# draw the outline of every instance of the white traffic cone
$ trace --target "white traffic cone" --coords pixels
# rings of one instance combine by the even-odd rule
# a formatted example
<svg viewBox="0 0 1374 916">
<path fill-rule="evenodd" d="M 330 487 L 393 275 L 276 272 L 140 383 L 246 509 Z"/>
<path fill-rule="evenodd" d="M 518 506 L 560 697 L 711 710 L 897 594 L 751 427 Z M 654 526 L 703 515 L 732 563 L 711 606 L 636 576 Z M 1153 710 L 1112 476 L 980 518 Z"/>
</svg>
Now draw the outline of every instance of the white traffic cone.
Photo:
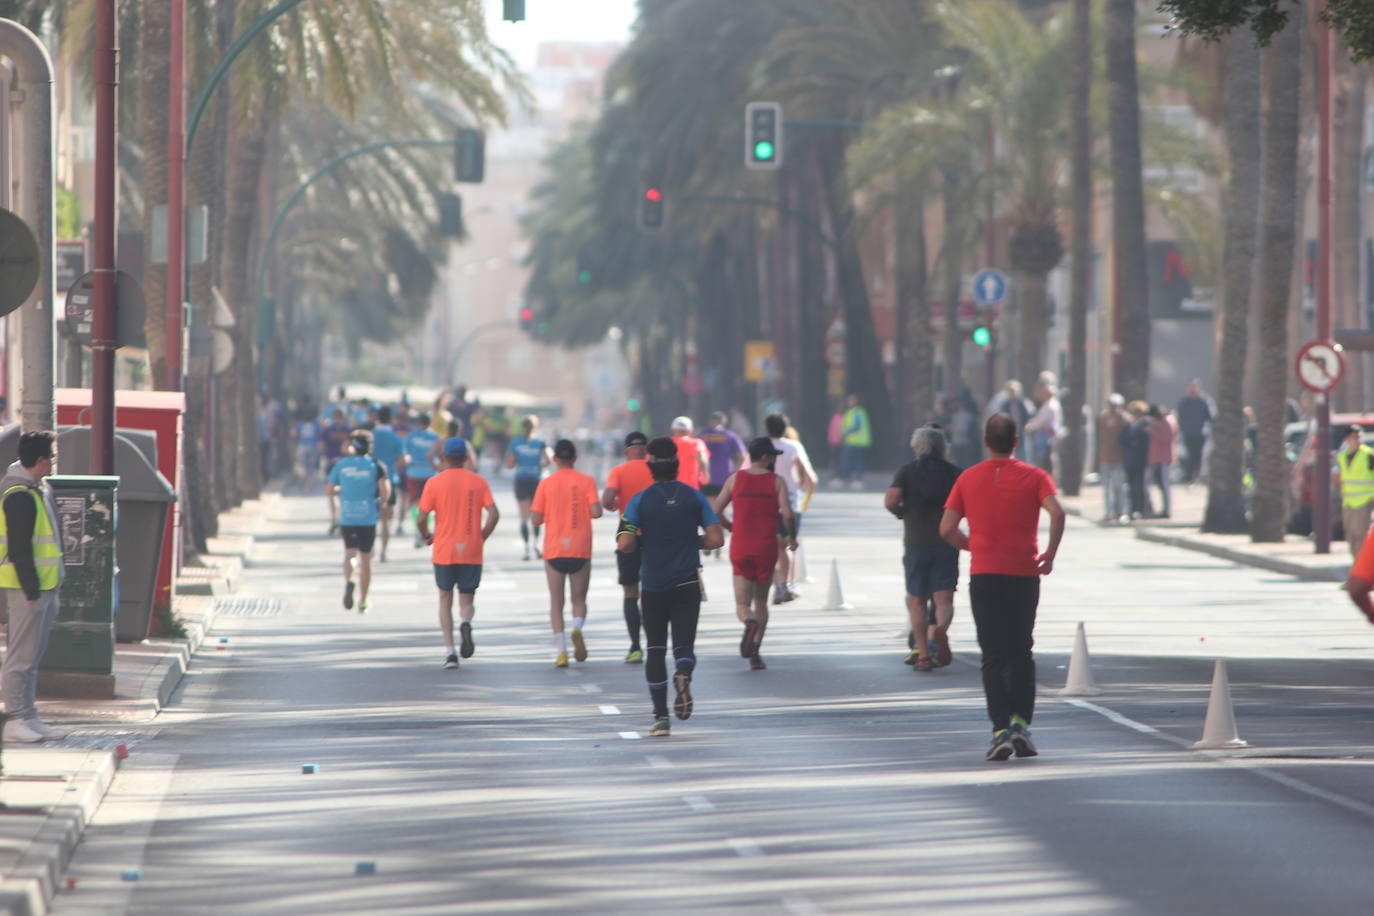
<svg viewBox="0 0 1374 916">
<path fill-rule="evenodd" d="M 1249 743 L 1239 738 L 1233 710 L 1225 661 L 1218 658 L 1215 664 L 1214 674 L 1202 738 L 1191 746 L 1195 749 L 1213 749 L 1247 747 Z"/>
<path fill-rule="evenodd" d="M 795 581 L 803 583 L 813 583 L 814 579 L 810 575 L 804 546 L 799 545 L 794 555 L 794 559 L 796 571 L 794 577 Z"/>
<path fill-rule="evenodd" d="M 851 605 L 845 601 L 840 581 L 838 564 L 837 560 L 832 558 L 832 562 L 829 589 L 825 606 L 825 610 L 841 610 L 850 609 Z"/>
<path fill-rule="evenodd" d="M 1104 692 L 1096 686 L 1092 675 L 1086 640 L 1084 623 L 1080 621 L 1077 626 L 1073 651 L 1069 664 L 1065 687 L 1059 691 L 1059 695 L 1071 697 L 1100 695 Z"/>
</svg>

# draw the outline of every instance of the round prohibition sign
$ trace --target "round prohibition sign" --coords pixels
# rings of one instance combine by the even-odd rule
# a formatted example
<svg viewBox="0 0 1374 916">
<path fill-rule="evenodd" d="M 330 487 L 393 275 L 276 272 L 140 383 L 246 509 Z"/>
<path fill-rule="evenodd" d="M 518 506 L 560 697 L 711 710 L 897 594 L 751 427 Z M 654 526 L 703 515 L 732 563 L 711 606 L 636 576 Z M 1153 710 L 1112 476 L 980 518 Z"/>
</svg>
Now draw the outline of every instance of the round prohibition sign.
<svg viewBox="0 0 1374 916">
<path fill-rule="evenodd" d="M 1344 358 L 1341 352 L 1334 344 L 1324 341 L 1310 341 L 1301 348 L 1297 355 L 1295 367 L 1298 379 L 1301 385 L 1311 391 L 1319 393 L 1328 393 L 1335 389 L 1343 379 L 1345 368 Z"/>
</svg>

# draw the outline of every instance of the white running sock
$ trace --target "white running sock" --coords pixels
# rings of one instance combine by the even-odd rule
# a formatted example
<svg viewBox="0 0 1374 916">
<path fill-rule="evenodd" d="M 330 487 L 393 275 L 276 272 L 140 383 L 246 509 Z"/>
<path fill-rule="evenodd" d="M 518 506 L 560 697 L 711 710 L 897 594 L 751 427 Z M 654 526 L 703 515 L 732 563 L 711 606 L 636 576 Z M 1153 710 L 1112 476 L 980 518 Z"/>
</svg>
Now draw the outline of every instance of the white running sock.
<svg viewBox="0 0 1374 916">
<path fill-rule="evenodd" d="M 574 616 L 573 621 L 573 625 L 575 629 L 582 629 L 585 622 L 585 617 L 579 618 Z"/>
<path fill-rule="evenodd" d="M 555 633 L 555 644 L 556 648 L 559 653 L 566 653 L 568 645 L 568 638 L 566 632 Z"/>
</svg>

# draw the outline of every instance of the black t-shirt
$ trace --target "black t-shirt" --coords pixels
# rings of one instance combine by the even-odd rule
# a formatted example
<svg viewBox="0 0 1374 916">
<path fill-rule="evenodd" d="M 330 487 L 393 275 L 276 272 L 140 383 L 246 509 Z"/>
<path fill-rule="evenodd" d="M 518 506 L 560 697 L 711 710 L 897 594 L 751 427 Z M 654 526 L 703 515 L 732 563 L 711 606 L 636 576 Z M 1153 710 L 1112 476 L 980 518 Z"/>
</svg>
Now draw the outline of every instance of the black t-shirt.
<svg viewBox="0 0 1374 916">
<path fill-rule="evenodd" d="M 901 507 L 905 530 L 904 543 L 906 547 L 932 547 L 947 543 L 939 536 L 939 526 L 943 513 L 945 502 L 961 471 L 956 465 L 939 458 L 924 458 L 900 467 L 890 486 L 901 491 Z"/>
</svg>

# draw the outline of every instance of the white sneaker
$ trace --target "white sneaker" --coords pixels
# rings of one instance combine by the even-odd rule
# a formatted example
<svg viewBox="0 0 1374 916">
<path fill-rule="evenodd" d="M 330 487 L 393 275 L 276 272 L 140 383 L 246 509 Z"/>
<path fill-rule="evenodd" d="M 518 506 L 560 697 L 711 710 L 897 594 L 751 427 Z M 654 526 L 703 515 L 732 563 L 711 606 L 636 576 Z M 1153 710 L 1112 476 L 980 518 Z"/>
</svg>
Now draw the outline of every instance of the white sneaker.
<svg viewBox="0 0 1374 916">
<path fill-rule="evenodd" d="M 66 737 L 68 733 L 52 727 L 37 718 L 24 720 L 24 724 L 41 735 L 46 739 L 55 740 L 61 739 Z"/>
<path fill-rule="evenodd" d="M 3 741 L 8 742 L 33 743 L 45 740 L 45 736 L 31 726 L 31 720 L 13 720 L 6 723 L 3 730 Z"/>
</svg>

